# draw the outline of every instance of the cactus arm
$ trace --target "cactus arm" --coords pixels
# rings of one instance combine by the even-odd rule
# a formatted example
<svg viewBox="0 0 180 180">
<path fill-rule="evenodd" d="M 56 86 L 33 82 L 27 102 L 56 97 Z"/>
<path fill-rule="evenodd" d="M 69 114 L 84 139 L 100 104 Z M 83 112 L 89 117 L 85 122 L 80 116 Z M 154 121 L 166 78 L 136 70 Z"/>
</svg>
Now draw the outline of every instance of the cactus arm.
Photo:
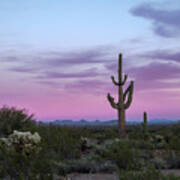
<svg viewBox="0 0 180 180">
<path fill-rule="evenodd" d="M 126 97 L 129 91 L 130 91 L 132 80 L 130 84 L 123 94 L 123 101 L 127 100 L 126 99 Z"/>
<path fill-rule="evenodd" d="M 115 81 L 115 80 L 114 76 L 111 76 L 112 81 L 115 85 L 119 86 L 119 83 Z"/>
<path fill-rule="evenodd" d="M 125 109 L 129 108 L 130 104 L 131 106 L 132 100 L 133 90 L 134 86 L 134 82 L 132 80 L 129 86 L 124 94 L 123 98 L 125 99 L 128 93 L 128 98 L 126 104 L 125 102 L 124 107 Z"/>
<path fill-rule="evenodd" d="M 126 74 L 124 75 L 124 79 L 120 84 L 120 85 L 124 85 L 128 77 L 128 75 Z"/>
<path fill-rule="evenodd" d="M 114 101 L 114 99 L 110 94 L 109 92 L 107 95 L 107 98 L 113 108 L 118 109 L 118 103 L 117 105 Z"/>
</svg>

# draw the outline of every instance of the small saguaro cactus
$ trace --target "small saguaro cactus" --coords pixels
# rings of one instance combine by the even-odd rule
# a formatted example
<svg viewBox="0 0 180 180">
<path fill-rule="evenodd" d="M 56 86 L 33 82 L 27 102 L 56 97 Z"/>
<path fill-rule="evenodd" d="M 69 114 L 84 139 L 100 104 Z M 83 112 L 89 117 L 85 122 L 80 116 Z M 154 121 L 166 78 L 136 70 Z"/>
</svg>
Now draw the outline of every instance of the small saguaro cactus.
<svg viewBox="0 0 180 180">
<path fill-rule="evenodd" d="M 146 131 L 147 133 L 147 114 L 148 113 L 144 112 L 143 117 L 143 123 L 142 124 L 144 134 Z"/>
<path fill-rule="evenodd" d="M 118 86 L 118 102 L 116 103 L 115 104 L 114 99 L 110 94 L 110 93 L 107 94 L 107 98 L 110 103 L 111 107 L 117 109 L 118 113 L 118 126 L 120 137 L 125 138 L 126 136 L 126 129 L 125 114 L 125 110 L 128 109 L 131 104 L 132 100 L 133 91 L 134 83 L 132 80 L 129 85 L 125 91 L 123 91 L 123 87 L 126 82 L 128 76 L 129 75 L 125 74 L 123 79 L 122 74 L 122 54 L 119 54 L 119 61 L 118 78 L 118 82 L 116 82 L 114 76 L 111 76 L 112 81 L 114 84 L 114 85 Z"/>
<path fill-rule="evenodd" d="M 143 117 L 143 121 L 142 125 L 143 131 L 143 135 L 146 137 L 148 134 L 148 125 L 147 118 L 147 114 L 148 113 L 144 112 Z"/>
</svg>

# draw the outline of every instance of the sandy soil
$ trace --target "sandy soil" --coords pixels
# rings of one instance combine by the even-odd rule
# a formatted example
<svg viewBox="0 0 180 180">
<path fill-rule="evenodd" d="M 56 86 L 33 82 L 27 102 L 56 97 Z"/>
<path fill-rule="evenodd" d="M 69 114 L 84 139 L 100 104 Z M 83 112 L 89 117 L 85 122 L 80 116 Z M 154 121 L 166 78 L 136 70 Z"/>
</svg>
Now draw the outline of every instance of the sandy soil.
<svg viewBox="0 0 180 180">
<path fill-rule="evenodd" d="M 69 176 L 68 174 L 68 179 L 66 180 L 118 180 L 118 178 L 116 174 L 70 174 Z M 172 173 L 178 176 L 180 176 L 180 169 L 175 169 L 171 170 L 162 170 L 163 175 L 166 175 Z"/>
<path fill-rule="evenodd" d="M 172 173 L 178 176 L 180 176 L 180 169 L 174 169 L 170 170 L 162 170 L 163 175 L 166 175 Z"/>
<path fill-rule="evenodd" d="M 113 173 L 115 174 L 96 173 L 98 174 L 81 174 L 75 173 L 73 174 L 69 174 L 67 178 L 57 178 L 57 180 L 118 180 L 118 178 L 117 174 Z M 166 175 L 172 173 L 178 176 L 180 176 L 180 169 L 175 169 L 171 170 L 162 170 L 163 175 Z"/>
<path fill-rule="evenodd" d="M 118 178 L 116 174 L 72 174 L 68 175 L 68 177 L 69 179 L 67 180 L 118 180 Z"/>
</svg>

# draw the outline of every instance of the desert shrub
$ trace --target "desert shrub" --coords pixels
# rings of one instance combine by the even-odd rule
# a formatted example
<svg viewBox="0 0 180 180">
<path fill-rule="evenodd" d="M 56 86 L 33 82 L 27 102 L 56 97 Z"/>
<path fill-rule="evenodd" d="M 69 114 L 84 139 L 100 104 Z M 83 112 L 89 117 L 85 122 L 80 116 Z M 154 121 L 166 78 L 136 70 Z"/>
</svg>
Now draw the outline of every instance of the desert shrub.
<svg viewBox="0 0 180 180">
<path fill-rule="evenodd" d="M 0 178 L 7 178 L 7 177 L 15 179 L 27 179 L 25 178 L 36 180 L 43 179 L 47 179 L 53 180 L 53 175 L 56 174 L 60 174 L 65 175 L 65 174 L 62 167 L 57 166 L 55 162 L 53 161 L 52 161 L 51 157 L 48 157 L 47 153 L 32 154 L 31 156 L 27 156 L 23 154 L 20 154 L 16 152 L 5 152 L 1 147 L 0 156 L 0 163 L 1 161 L 0 168 Z"/>
<path fill-rule="evenodd" d="M 146 141 L 142 140 L 138 140 L 137 143 L 138 148 L 141 149 L 151 150 L 155 149 L 155 144 L 154 144 L 149 140 Z"/>
<path fill-rule="evenodd" d="M 136 144 L 134 144 L 134 141 L 132 141 L 116 139 L 103 153 L 104 159 L 110 160 L 117 165 L 118 168 L 123 169 L 130 169 L 139 168 L 140 164 L 140 162 L 138 158 L 139 157 L 139 153 L 135 147 L 136 147 Z"/>
<path fill-rule="evenodd" d="M 162 180 L 180 180 L 180 176 L 176 176 L 175 174 L 171 173 L 166 176 L 164 176 L 163 175 Z"/>
<path fill-rule="evenodd" d="M 33 119 L 33 115 L 28 115 L 26 110 L 24 109 L 19 110 L 14 107 L 12 107 L 10 108 L 5 106 L 0 109 L 0 136 L 6 136 L 12 133 L 14 131 L 12 130 L 26 131 L 30 130 L 31 131 L 35 131 L 36 125 L 35 121 Z"/>
<path fill-rule="evenodd" d="M 97 162 L 96 171 L 96 172 L 105 173 L 112 173 L 116 171 L 116 165 L 114 164 L 110 161 L 102 161 L 98 163 Z"/>
<path fill-rule="evenodd" d="M 63 127 L 54 126 L 50 125 L 43 125 L 38 127 L 38 131 L 43 140 L 44 145 L 46 150 L 51 154 L 51 158 L 55 160 L 59 160 L 61 161 L 67 159 L 76 159 L 80 157 L 80 138 L 78 138 L 73 134 L 71 133 L 71 129 Z"/>
<path fill-rule="evenodd" d="M 180 156 L 176 154 L 176 153 L 172 151 L 173 152 L 168 153 L 166 157 L 164 159 L 166 160 L 168 168 L 171 169 L 179 169 L 180 167 Z"/>
<path fill-rule="evenodd" d="M 93 161 L 89 161 L 88 159 L 85 158 L 77 160 L 72 160 L 68 162 L 67 161 L 66 172 L 70 173 L 74 172 L 83 173 L 95 173 L 96 171 L 96 166 L 97 164 Z"/>
<path fill-rule="evenodd" d="M 118 174 L 119 180 L 160 180 L 161 176 L 160 172 L 154 168 L 150 167 L 151 168 L 142 169 L 138 171 L 130 171 L 119 169 L 118 170 Z"/>
<path fill-rule="evenodd" d="M 16 132 L 11 135 L 9 135 L 9 137 L 5 139 L 4 137 L 3 141 L 5 141 L 5 143 L 0 145 L 0 178 L 22 179 L 31 179 L 35 180 L 42 179 L 53 180 L 53 175 L 63 171 L 60 171 L 60 167 L 54 162 L 46 148 L 44 148 L 46 144 L 40 143 L 40 138 L 38 134 L 38 133 L 31 134 L 30 132 L 23 132 L 25 133 L 14 131 Z"/>
<path fill-rule="evenodd" d="M 166 161 L 162 158 L 154 157 L 156 158 L 151 159 L 150 163 L 152 163 L 155 168 L 158 169 L 162 169 L 167 168 L 167 166 Z"/>
<path fill-rule="evenodd" d="M 175 150 L 180 151 L 180 138 L 178 136 L 174 136 L 170 138 L 169 141 L 170 141 L 169 144 L 169 149 L 171 149 Z"/>
<path fill-rule="evenodd" d="M 40 151 L 40 148 L 38 146 L 41 140 L 41 138 L 37 132 L 36 132 L 33 134 L 30 133 L 32 132 L 20 132 L 15 130 L 14 129 L 13 134 L 9 135 L 8 138 L 0 138 L 1 145 L 5 147 L 6 151 L 15 151 L 21 153 L 27 154 L 28 155 L 32 153 L 32 152 L 36 152 Z"/>
<path fill-rule="evenodd" d="M 66 173 L 78 173 L 76 172 L 81 173 L 95 173 L 100 172 L 107 173 L 111 173 L 116 171 L 116 166 L 109 161 L 105 161 L 97 162 L 93 160 L 88 160 L 90 159 L 85 157 L 77 160 L 70 160 L 65 163 L 64 168 Z"/>
</svg>

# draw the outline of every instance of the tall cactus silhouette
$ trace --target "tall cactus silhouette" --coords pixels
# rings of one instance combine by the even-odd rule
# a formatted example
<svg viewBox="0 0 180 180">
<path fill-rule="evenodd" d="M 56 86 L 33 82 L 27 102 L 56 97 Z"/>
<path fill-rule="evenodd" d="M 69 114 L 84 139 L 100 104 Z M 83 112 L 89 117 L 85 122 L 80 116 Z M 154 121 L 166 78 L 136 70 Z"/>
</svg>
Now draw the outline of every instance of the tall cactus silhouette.
<svg viewBox="0 0 180 180">
<path fill-rule="evenodd" d="M 122 74 L 122 54 L 119 54 L 119 61 L 118 78 L 118 82 L 116 81 L 115 80 L 114 76 L 111 76 L 112 81 L 114 84 L 114 85 L 118 86 L 118 102 L 116 103 L 115 104 L 114 99 L 110 94 L 110 93 L 107 94 L 107 98 L 110 103 L 111 107 L 117 109 L 118 113 L 118 126 L 120 137 L 125 138 L 126 136 L 126 127 L 125 114 L 125 110 L 128 109 L 131 104 L 132 100 L 133 91 L 134 83 L 132 80 L 129 85 L 125 91 L 123 91 L 123 87 L 125 84 L 128 77 L 128 76 L 129 75 L 125 74 L 123 79 Z"/>
<path fill-rule="evenodd" d="M 144 112 L 143 117 L 143 123 L 141 123 L 142 126 L 144 139 L 147 139 L 148 135 L 148 127 L 147 114 L 148 113 Z"/>
<path fill-rule="evenodd" d="M 144 134 L 147 134 L 147 114 L 148 113 L 144 112 L 143 117 L 143 121 L 142 125 Z"/>
</svg>

